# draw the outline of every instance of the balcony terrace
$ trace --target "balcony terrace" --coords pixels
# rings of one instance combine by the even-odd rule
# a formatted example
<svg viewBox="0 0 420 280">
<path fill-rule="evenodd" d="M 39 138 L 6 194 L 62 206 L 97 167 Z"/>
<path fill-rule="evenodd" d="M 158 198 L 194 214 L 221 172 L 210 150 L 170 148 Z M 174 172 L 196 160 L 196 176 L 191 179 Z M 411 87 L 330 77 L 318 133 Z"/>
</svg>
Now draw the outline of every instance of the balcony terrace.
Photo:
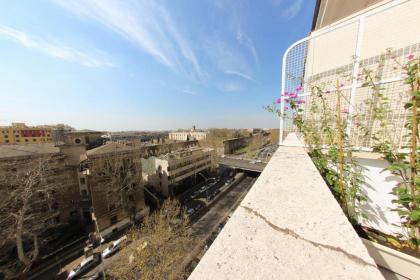
<svg viewBox="0 0 420 280">
<path fill-rule="evenodd" d="M 201 279 L 352 279 L 383 279 L 375 263 L 344 214 L 303 147 L 299 147 L 299 143 L 291 133 L 284 143 L 286 146 L 280 146 L 254 185 L 224 228 L 191 275 L 190 280 Z"/>
</svg>

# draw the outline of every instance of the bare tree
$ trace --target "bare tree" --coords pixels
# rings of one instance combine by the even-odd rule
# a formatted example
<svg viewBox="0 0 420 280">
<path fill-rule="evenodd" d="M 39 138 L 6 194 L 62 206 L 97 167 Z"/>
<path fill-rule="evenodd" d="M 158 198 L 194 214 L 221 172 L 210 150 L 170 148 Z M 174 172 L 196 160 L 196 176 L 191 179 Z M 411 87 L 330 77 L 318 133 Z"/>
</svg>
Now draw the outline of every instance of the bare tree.
<svg viewBox="0 0 420 280">
<path fill-rule="evenodd" d="M 0 224 L 1 228 L 0 233 L 0 247 L 3 248 L 8 244 L 12 243 L 16 247 L 18 260 L 15 267 L 9 267 L 9 269 L 2 269 L 9 274 L 24 274 L 29 271 L 32 265 L 39 255 L 42 242 L 40 239 L 41 234 L 55 225 L 59 214 L 59 206 L 56 200 L 60 192 L 64 191 L 65 180 L 56 180 L 55 156 L 49 156 L 33 158 L 10 162 L 2 162 L 2 166 L 0 169 Z"/>
<path fill-rule="evenodd" d="M 133 228 L 130 233 L 128 238 L 130 243 L 122 250 L 122 256 L 117 263 L 112 266 L 110 273 L 112 278 L 117 279 L 144 279 L 148 280 L 157 279 L 161 280 L 166 279 L 179 279 L 184 276 L 186 263 L 194 243 L 193 239 L 190 234 L 189 223 L 188 218 L 179 204 L 172 200 L 166 200 L 163 204 L 160 210 L 145 218 L 144 222 L 140 228 Z"/>
</svg>

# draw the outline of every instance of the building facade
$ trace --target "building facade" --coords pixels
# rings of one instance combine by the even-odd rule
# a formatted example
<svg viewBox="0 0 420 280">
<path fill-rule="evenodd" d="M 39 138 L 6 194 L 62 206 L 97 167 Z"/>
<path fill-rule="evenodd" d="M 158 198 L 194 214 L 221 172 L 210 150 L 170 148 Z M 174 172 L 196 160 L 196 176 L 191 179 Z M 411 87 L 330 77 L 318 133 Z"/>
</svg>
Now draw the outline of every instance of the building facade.
<svg viewBox="0 0 420 280">
<path fill-rule="evenodd" d="M 142 159 L 143 172 L 143 176 L 147 183 L 151 185 L 160 193 L 165 197 L 173 196 L 172 188 L 185 180 L 193 176 L 197 176 L 200 172 L 212 170 L 215 166 L 214 153 L 214 149 L 196 147 L 178 151 L 155 157 L 151 157 L 146 159 Z"/>
<path fill-rule="evenodd" d="M 19 180 L 18 176 L 23 176 L 29 172 L 42 160 L 45 167 L 44 184 L 48 185 L 52 190 L 49 195 L 54 196 L 54 202 L 51 206 L 57 211 L 56 216 L 49 222 L 54 223 L 68 223 L 71 217 L 77 217 L 80 213 L 80 203 L 79 187 L 77 177 L 77 169 L 67 164 L 66 157 L 60 150 L 51 143 L 24 145 L 4 145 L 0 146 L 0 176 L 4 176 L 5 179 L 9 178 L 11 179 L 15 178 Z M 6 185 L 3 185 L 2 188 L 8 188 L 6 179 Z"/>
<path fill-rule="evenodd" d="M 51 128 L 46 126 L 28 126 L 24 123 L 12 123 L 12 126 L 0 126 L 0 144 L 18 144 L 16 145 L 25 144 L 31 144 L 48 143 L 52 142 Z"/>
<path fill-rule="evenodd" d="M 178 131 L 170 132 L 169 135 L 169 140 L 178 141 L 200 140 L 205 140 L 207 135 L 207 132 L 200 130 L 196 130 L 195 126 L 189 131 Z"/>
<path fill-rule="evenodd" d="M 79 175 L 81 197 L 91 201 L 91 214 L 96 226 L 96 230 L 104 237 L 140 218 L 147 214 L 148 212 L 144 199 L 144 191 L 142 177 L 141 154 L 138 148 L 128 146 L 116 143 L 112 143 L 87 151 L 87 159 L 82 163 Z"/>
</svg>

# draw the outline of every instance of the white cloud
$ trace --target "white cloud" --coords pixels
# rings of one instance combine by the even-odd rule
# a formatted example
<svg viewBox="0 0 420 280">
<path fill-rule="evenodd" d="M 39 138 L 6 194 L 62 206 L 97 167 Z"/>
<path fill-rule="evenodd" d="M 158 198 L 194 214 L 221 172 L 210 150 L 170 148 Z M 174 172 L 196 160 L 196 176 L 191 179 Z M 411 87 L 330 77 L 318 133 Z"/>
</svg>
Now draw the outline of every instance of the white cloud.
<svg viewBox="0 0 420 280">
<path fill-rule="evenodd" d="M 252 76 L 252 72 L 245 58 L 241 54 L 241 53 L 232 49 L 221 41 L 222 40 L 215 39 L 211 40 L 207 40 L 204 44 L 204 49 L 209 57 L 223 73 L 231 75 L 235 75 L 249 80 L 254 80 Z"/>
<path fill-rule="evenodd" d="M 303 0 L 292 0 L 292 2 L 281 14 L 283 18 L 287 19 L 291 19 L 295 17 L 300 11 L 302 6 Z"/>
<path fill-rule="evenodd" d="M 227 92 L 236 92 L 241 91 L 243 90 L 243 86 L 239 83 L 233 82 L 227 82 L 229 83 L 225 83 L 221 88 L 222 91 Z"/>
<path fill-rule="evenodd" d="M 191 90 L 186 89 L 181 91 L 184 93 L 190 95 L 195 95 L 193 96 L 198 95 L 197 93 Z"/>
<path fill-rule="evenodd" d="M 248 48 L 248 49 L 251 53 L 257 66 L 259 66 L 259 61 L 256 49 L 255 48 L 254 44 L 251 38 L 247 35 L 239 28 L 237 31 L 236 38 L 240 44 L 241 44 Z"/>
<path fill-rule="evenodd" d="M 114 67 L 115 65 L 105 59 L 100 58 L 87 53 L 67 46 L 62 44 L 58 44 L 45 39 L 33 36 L 30 36 L 23 32 L 13 28 L 4 25 L 0 25 L 0 36 L 18 43 L 26 48 L 36 50 L 53 57 L 64 60 L 77 63 L 89 67 Z"/>
<path fill-rule="evenodd" d="M 176 72 L 186 73 L 197 77 L 201 77 L 201 71 L 200 66 L 194 52 L 175 24 L 170 15 L 165 9 L 153 1 L 132 1 L 92 0 L 88 1 L 66 0 L 54 0 L 61 6 L 82 17 L 92 19 L 100 23 L 119 34 L 159 62 Z"/>
<path fill-rule="evenodd" d="M 237 72 L 230 70 L 225 71 L 224 73 L 229 75 L 233 75 L 246 79 L 250 81 L 254 81 L 255 83 L 255 79 L 254 79 L 250 76 L 247 75 L 243 73 Z"/>
</svg>

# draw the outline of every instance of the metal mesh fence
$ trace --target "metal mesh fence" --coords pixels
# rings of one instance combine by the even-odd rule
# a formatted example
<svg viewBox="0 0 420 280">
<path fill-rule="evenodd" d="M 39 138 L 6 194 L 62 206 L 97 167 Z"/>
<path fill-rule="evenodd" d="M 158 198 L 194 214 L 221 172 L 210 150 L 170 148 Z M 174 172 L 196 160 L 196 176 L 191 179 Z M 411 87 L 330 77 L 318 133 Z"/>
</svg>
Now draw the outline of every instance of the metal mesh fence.
<svg viewBox="0 0 420 280">
<path fill-rule="evenodd" d="M 420 26 L 420 18 L 416 16 L 415 10 L 420 8 L 420 1 L 396 0 L 383 5 L 358 16 L 329 27 L 313 32 L 310 36 L 295 43 L 287 50 L 283 57 L 282 86 L 282 92 L 295 92 L 306 103 L 302 107 L 304 120 L 315 128 L 319 128 L 320 138 L 322 138 L 321 119 L 327 111 L 331 110 L 331 127 L 334 127 L 334 117 L 337 107 L 337 99 L 336 88 L 341 92 L 341 107 L 345 115 L 347 125 L 346 130 L 350 143 L 355 146 L 368 149 L 372 147 L 372 136 L 380 129 L 385 130 L 394 145 L 399 148 L 405 147 L 406 141 L 404 136 L 407 132 L 404 126 L 407 118 L 407 113 L 403 106 L 408 97 L 407 93 L 408 87 L 404 80 L 404 76 L 401 65 L 407 62 L 406 56 L 412 53 L 415 57 L 420 55 L 420 31 L 412 28 L 412 26 Z M 377 86 L 381 88 L 381 93 L 391 101 L 387 104 L 385 117 L 387 125 L 381 128 L 379 121 L 373 117 L 376 102 L 372 88 L 363 84 L 363 78 L 368 71 Z M 280 141 L 284 140 L 288 133 L 297 129 L 293 124 L 293 115 L 290 111 L 289 104 L 283 99 L 281 104 Z M 322 90 L 322 99 L 317 95 L 317 88 Z M 396 34 L 389 34 L 387 30 L 396 30 Z M 302 87 L 302 91 L 296 92 L 296 87 Z"/>
</svg>

